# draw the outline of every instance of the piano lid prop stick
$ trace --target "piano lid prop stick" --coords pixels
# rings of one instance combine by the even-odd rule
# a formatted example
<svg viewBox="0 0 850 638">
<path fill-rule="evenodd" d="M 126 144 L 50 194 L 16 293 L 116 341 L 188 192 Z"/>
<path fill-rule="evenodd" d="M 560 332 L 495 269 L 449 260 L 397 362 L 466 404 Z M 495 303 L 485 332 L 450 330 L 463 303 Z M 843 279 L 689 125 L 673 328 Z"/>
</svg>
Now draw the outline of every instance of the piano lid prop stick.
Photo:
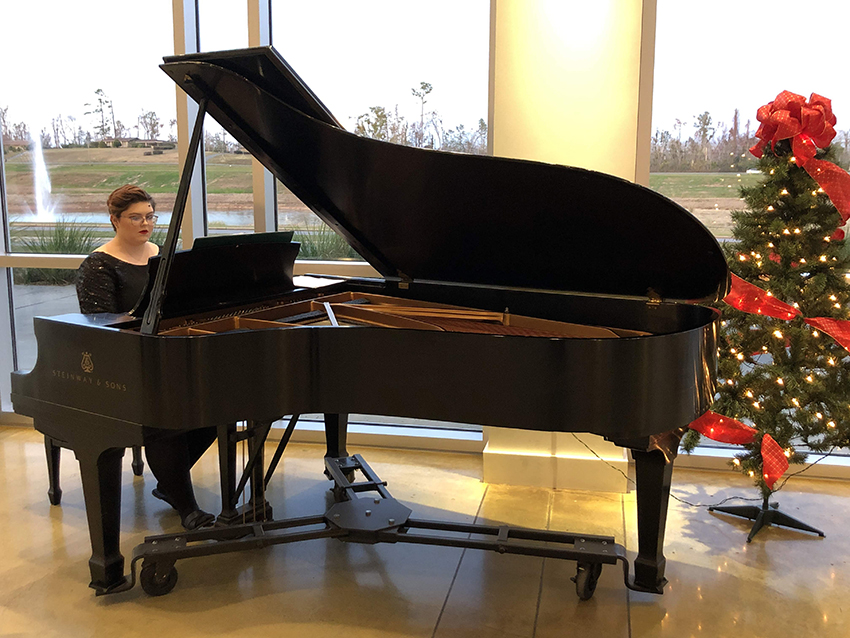
<svg viewBox="0 0 850 638">
<path fill-rule="evenodd" d="M 323 305 L 327 314 L 329 320 L 332 326 L 339 326 L 339 324 L 329 302 L 324 302 Z"/>
<path fill-rule="evenodd" d="M 206 111 L 207 99 L 202 99 L 199 103 L 199 109 L 195 122 L 177 193 L 167 234 L 149 303 L 144 315 L 140 330 L 141 334 L 152 335 L 156 334 L 161 316 L 165 285 L 175 254 L 179 230 L 181 226 L 184 212 L 188 197 L 191 179 L 203 132 L 203 122 Z"/>
</svg>

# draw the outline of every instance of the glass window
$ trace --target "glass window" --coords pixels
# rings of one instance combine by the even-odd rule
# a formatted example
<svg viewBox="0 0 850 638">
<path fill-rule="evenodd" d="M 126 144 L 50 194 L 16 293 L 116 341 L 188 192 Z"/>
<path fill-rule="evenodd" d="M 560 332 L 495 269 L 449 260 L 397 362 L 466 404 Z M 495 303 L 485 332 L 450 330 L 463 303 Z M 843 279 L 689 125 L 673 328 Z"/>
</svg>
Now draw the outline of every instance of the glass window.
<svg viewBox="0 0 850 638">
<path fill-rule="evenodd" d="M 204 121 L 204 142 L 207 188 L 208 234 L 229 234 L 253 231 L 253 197 L 251 156 L 209 115 Z M 248 48 L 248 30 L 247 3 L 228 0 L 198 0 L 200 51 L 206 52 Z"/>
<path fill-rule="evenodd" d="M 150 0 L 141 13 L 137 4 L 97 0 L 73 3 L 51 0 L 35 3 L 18 3 L 2 8 L 4 24 L 19 26 L 7 30 L 0 42 L 0 107 L 4 144 L 10 240 L 12 252 L 86 253 L 112 236 L 105 204 L 108 193 L 127 182 L 139 184 L 155 195 L 162 221 L 167 223 L 178 180 L 174 84 L 158 67 L 164 56 L 173 52 L 171 1 Z"/>
<path fill-rule="evenodd" d="M 18 25 L 0 38 L 0 95 L 8 216 L 5 220 L 12 252 L 86 254 L 112 237 L 105 200 L 113 189 L 125 183 L 137 183 L 155 195 L 161 222 L 168 223 L 178 182 L 174 84 L 158 67 L 163 56 L 173 53 L 172 4 L 169 0 L 150 0 L 140 14 L 138 5 L 99 0 L 71 3 L 56 0 L 17 4 L 2 8 L 4 25 Z M 78 312 L 72 271 L 33 267 L 12 269 L 12 292 L 18 367 L 26 370 L 35 364 L 36 347 L 33 335 L 33 316 Z"/>
<path fill-rule="evenodd" d="M 757 161 L 747 150 L 754 142 L 757 109 L 775 98 L 783 89 L 807 96 L 814 92 L 832 99 L 839 133 L 835 141 L 845 146 L 850 138 L 850 89 L 838 63 L 812 63 L 816 61 L 842 60 L 845 47 L 841 38 L 805 38 L 795 43 L 789 16 L 799 15 L 800 4 L 791 0 L 777 0 L 769 5 L 722 0 L 709 4 L 658 0 L 653 103 L 653 129 L 650 186 L 685 206 L 719 237 L 731 236 L 731 211 L 744 206 L 737 189 L 757 183 L 761 176 L 747 172 Z M 850 22 L 850 4 L 843 0 L 813 0 L 805 5 L 807 14 L 821 16 L 834 25 Z"/>
<path fill-rule="evenodd" d="M 201 51 L 219 51 L 246 48 L 248 44 L 248 31 L 247 2 L 235 2 L 231 0 L 198 0 L 199 26 L 199 34 Z"/>
<path fill-rule="evenodd" d="M 469 0 L 463 3 L 435 0 L 429 3 L 426 11 L 419 3 L 402 3 L 389 0 L 327 0 L 307 3 L 296 0 L 272 0 L 272 44 L 347 130 L 398 143 L 466 152 L 485 152 L 489 61 L 489 0 Z M 356 258 L 356 254 L 282 185 L 278 190 L 278 224 L 280 229 L 294 229 L 302 247 L 300 259 Z"/>
</svg>

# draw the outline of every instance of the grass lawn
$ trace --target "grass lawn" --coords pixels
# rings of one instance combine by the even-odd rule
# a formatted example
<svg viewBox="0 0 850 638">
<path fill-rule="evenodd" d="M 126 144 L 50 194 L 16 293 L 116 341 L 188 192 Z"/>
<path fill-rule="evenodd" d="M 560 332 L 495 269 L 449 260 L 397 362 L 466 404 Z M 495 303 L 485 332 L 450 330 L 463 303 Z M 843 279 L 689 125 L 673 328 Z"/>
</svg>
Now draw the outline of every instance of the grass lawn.
<svg viewBox="0 0 850 638">
<path fill-rule="evenodd" d="M 740 196 L 739 187 L 750 187 L 759 183 L 763 178 L 762 174 L 734 173 L 652 173 L 650 177 L 650 188 L 672 199 L 689 198 L 709 199 L 714 198 L 736 198 Z"/>
<path fill-rule="evenodd" d="M 137 184 L 152 193 L 175 193 L 179 183 L 179 166 L 175 163 L 147 163 L 133 164 L 123 163 L 61 163 L 47 166 L 53 193 L 72 192 L 85 192 L 108 193 L 127 182 Z M 211 161 L 206 164 L 207 193 L 252 193 L 251 164 L 225 164 Z M 10 163 L 6 165 L 7 187 L 8 191 L 31 192 L 33 183 L 33 170 L 30 164 Z"/>
<path fill-rule="evenodd" d="M 167 150 L 158 155 L 144 155 L 146 149 L 126 148 L 105 148 L 101 149 L 48 149 L 43 153 L 54 193 L 69 192 L 108 192 L 126 183 L 138 184 L 153 193 L 175 193 L 178 187 L 180 166 L 176 150 Z M 761 174 L 733 173 L 652 173 L 649 187 L 673 199 L 694 199 L 739 198 L 739 187 L 756 185 L 762 178 Z M 213 194 L 248 194 L 252 192 L 251 157 L 245 154 L 206 153 L 207 192 Z M 32 152 L 23 152 L 6 158 L 7 190 L 21 192 L 32 191 Z"/>
</svg>

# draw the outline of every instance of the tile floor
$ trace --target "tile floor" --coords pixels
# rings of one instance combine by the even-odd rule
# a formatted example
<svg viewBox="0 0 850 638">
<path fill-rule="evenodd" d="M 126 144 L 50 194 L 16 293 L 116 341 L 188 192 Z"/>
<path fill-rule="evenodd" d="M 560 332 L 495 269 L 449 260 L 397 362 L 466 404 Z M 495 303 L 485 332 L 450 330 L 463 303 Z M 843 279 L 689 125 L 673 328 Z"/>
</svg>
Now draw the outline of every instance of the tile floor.
<svg viewBox="0 0 850 638">
<path fill-rule="evenodd" d="M 777 498 L 783 510 L 824 530 L 826 538 L 775 528 L 763 530 L 749 546 L 745 541 L 750 524 L 672 500 L 666 542 L 668 587 L 662 597 L 626 590 L 618 567 L 606 566 L 593 599 L 579 602 L 570 579 L 575 569 L 573 562 L 451 548 L 410 545 L 355 545 L 327 539 L 178 562 L 179 582 L 171 595 L 150 598 L 138 587 L 119 595 L 98 597 L 87 587 L 89 546 L 79 475 L 71 452 L 62 453 L 63 505 L 53 508 L 47 502 L 45 462 L 41 435 L 27 428 L 0 428 L 0 541 L 0 636 L 76 637 L 99 636 L 273 636 L 321 638 L 328 636 L 472 638 L 593 636 L 606 637 L 845 637 L 850 635 L 850 533 L 850 483 L 796 479 Z M 363 448 L 359 451 L 417 518 L 494 522 L 613 535 L 630 549 L 635 546 L 634 496 L 487 485 L 481 482 L 480 456 Z M 321 513 L 330 502 L 319 446 L 291 445 L 268 495 L 278 518 Z M 180 531 L 177 515 L 150 495 L 153 476 L 133 477 L 126 454 L 125 460 L 121 549 L 126 557 L 147 534 Z M 676 471 L 673 495 L 691 502 L 712 503 L 731 495 L 755 496 L 747 481 L 732 472 Z M 211 510 L 217 502 L 217 467 L 215 455 L 208 452 L 194 472 L 200 503 Z"/>
</svg>

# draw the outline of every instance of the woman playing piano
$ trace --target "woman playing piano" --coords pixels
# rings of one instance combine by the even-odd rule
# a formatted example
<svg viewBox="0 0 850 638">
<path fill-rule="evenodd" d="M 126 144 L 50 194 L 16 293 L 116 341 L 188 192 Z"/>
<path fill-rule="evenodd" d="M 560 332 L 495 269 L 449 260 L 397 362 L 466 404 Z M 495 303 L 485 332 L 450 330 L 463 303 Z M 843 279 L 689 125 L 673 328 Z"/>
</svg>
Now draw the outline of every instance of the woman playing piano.
<svg viewBox="0 0 850 638">
<path fill-rule="evenodd" d="M 102 313 L 125 313 L 132 310 L 144 292 L 148 279 L 148 259 L 158 254 L 160 248 L 149 240 L 157 219 L 154 200 L 146 191 L 135 185 L 125 185 L 112 192 L 108 198 L 107 205 L 115 236 L 88 256 L 78 270 L 76 289 L 81 312 L 85 314 Z M 161 430 L 161 435 L 146 443 L 145 456 L 158 484 L 152 495 L 170 504 L 178 513 L 185 529 L 194 529 L 214 523 L 214 516 L 200 509 L 195 497 L 191 479 L 190 469 L 216 438 L 215 427 L 187 431 Z"/>
</svg>

